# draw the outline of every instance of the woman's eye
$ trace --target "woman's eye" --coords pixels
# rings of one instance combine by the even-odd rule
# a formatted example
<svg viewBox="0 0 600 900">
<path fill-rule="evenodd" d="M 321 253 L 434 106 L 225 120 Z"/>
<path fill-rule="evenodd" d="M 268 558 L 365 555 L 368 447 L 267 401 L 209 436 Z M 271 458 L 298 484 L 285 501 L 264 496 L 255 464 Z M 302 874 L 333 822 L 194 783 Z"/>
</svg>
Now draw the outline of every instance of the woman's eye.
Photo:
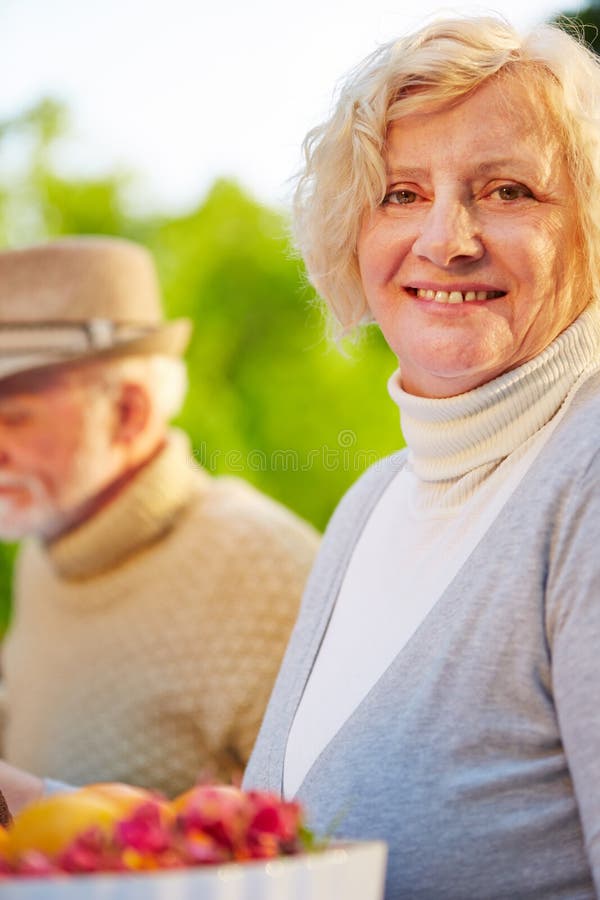
<svg viewBox="0 0 600 900">
<path fill-rule="evenodd" d="M 413 191 L 406 189 L 398 189 L 390 192 L 384 197 L 383 204 L 386 205 L 404 205 L 414 203 L 417 198 L 417 194 Z"/>
<path fill-rule="evenodd" d="M 497 188 L 492 192 L 492 196 L 497 195 L 502 201 L 512 201 L 526 197 L 531 197 L 532 195 L 528 189 L 522 185 L 516 184 L 506 184 Z"/>
</svg>

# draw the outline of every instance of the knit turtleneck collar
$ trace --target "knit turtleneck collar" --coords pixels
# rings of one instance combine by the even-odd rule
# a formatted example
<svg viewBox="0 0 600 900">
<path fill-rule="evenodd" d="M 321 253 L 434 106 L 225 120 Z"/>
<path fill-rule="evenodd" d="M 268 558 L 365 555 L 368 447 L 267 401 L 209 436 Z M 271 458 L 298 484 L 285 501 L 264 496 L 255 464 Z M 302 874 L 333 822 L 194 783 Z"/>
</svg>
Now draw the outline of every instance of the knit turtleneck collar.
<svg viewBox="0 0 600 900">
<path fill-rule="evenodd" d="M 136 474 L 135 478 L 123 489 L 121 493 L 82 524 L 51 543 L 47 549 L 53 566 L 59 575 L 65 578 L 82 578 L 91 577 L 122 563 L 127 558 L 159 538 L 170 529 L 190 500 L 193 483 L 192 478 L 193 460 L 187 436 L 182 431 L 170 431 L 168 440 L 162 451 Z M 203 472 L 207 481 L 210 476 Z"/>
<path fill-rule="evenodd" d="M 600 304 L 593 304 L 540 354 L 528 362 L 469 392 L 445 399 L 427 399 L 406 393 L 400 386 L 400 370 L 395 371 L 388 384 L 390 395 L 400 408 L 403 433 L 409 449 L 409 462 L 412 470 L 423 482 L 441 482 L 459 479 L 482 466 L 487 471 L 522 445 L 552 419 L 567 398 L 591 372 L 600 365 Z"/>
</svg>

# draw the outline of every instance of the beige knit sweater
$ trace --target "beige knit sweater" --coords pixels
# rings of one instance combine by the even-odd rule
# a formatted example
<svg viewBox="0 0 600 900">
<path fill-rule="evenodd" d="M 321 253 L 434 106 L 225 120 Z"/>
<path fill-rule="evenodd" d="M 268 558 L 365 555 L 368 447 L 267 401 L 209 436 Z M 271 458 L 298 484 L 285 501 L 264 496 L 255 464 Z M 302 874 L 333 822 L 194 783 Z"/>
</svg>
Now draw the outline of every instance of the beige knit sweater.
<svg viewBox="0 0 600 900">
<path fill-rule="evenodd" d="M 18 560 L 15 583 L 15 615 L 3 648 L 5 722 L 4 757 L 10 762 L 38 774 L 77 784 L 102 780 L 123 780 L 177 794 L 207 772 L 222 780 L 243 767 L 248 759 L 293 622 L 318 541 L 314 529 L 240 479 L 211 477 L 194 464 L 187 439 L 175 431 L 165 450 L 136 477 L 123 494 L 88 521 L 47 548 L 32 539 L 24 544 Z"/>
</svg>

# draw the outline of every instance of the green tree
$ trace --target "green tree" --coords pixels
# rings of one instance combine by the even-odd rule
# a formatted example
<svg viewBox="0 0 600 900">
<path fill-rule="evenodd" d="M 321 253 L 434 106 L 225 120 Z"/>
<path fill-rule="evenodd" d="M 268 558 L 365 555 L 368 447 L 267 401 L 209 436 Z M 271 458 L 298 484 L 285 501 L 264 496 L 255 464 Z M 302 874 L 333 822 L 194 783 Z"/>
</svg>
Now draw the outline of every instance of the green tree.
<svg viewBox="0 0 600 900">
<path fill-rule="evenodd" d="M 16 245 L 65 234 L 129 234 L 133 225 L 126 213 L 125 194 L 130 179 L 125 173 L 112 173 L 102 178 L 88 179 L 70 179 L 58 176 L 54 162 L 55 152 L 69 132 L 69 116 L 64 106 L 47 97 L 11 119 L 0 122 L 0 245 Z"/>
<path fill-rule="evenodd" d="M 393 359 L 376 332 L 350 357 L 344 357 L 324 340 L 322 316 L 308 287 L 301 263 L 293 258 L 286 236 L 286 222 L 280 215 L 257 204 L 232 183 L 218 182 L 200 207 L 188 217 L 166 221 L 148 240 L 158 262 L 169 314 L 188 314 L 197 322 L 188 360 L 193 377 L 182 421 L 193 440 L 197 458 L 214 471 L 239 473 L 323 527 L 340 495 L 368 462 L 397 447 L 400 440 L 397 414 L 385 394 L 385 379 L 393 367 Z"/>
<path fill-rule="evenodd" d="M 133 215 L 126 204 L 130 175 L 118 171 L 91 180 L 60 175 L 53 159 L 68 130 L 68 114 L 59 104 L 46 99 L 10 121 L 0 123 L 0 245 L 8 246 L 65 234 L 98 233 L 120 235 L 145 243 L 156 258 L 168 316 L 188 315 L 196 325 L 188 355 L 189 393 L 179 423 L 191 435 L 195 460 L 215 473 L 245 477 L 322 528 L 341 495 L 369 463 L 402 445 L 397 411 L 386 394 L 385 383 L 396 362 L 375 328 L 344 356 L 324 336 L 323 318 L 300 262 L 294 255 L 287 237 L 288 222 L 280 212 L 262 206 L 234 183 L 220 180 L 190 212 L 179 216 Z M 9 613 L 10 569 L 14 548 L 6 546 L 0 556 L 0 629 Z M 3 151 L 18 148 L 19 170 L 3 165 Z"/>
</svg>

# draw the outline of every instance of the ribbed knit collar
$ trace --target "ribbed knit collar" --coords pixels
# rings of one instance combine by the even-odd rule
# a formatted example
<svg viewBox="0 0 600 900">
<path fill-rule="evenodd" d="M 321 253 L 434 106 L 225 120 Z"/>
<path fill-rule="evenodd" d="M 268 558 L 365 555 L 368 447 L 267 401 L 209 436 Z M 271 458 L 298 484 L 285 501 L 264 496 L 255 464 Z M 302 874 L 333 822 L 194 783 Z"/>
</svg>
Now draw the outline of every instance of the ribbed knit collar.
<svg viewBox="0 0 600 900">
<path fill-rule="evenodd" d="M 47 550 L 53 566 L 59 575 L 66 578 L 84 578 L 96 575 L 122 563 L 133 554 L 147 546 L 167 532 L 190 501 L 193 484 L 193 469 L 208 481 L 210 476 L 194 465 L 188 438 L 183 432 L 172 430 L 164 448 L 154 459 L 141 469 L 120 494 L 78 527 L 51 543 Z"/>
<path fill-rule="evenodd" d="M 400 408 L 403 434 L 409 449 L 409 464 L 416 475 L 424 482 L 440 482 L 458 479 L 480 467 L 487 471 L 527 441 L 555 415 L 570 394 L 600 363 L 600 304 L 592 304 L 540 354 L 528 362 L 469 392 L 446 399 L 421 398 L 405 392 L 400 385 L 400 370 L 396 371 L 389 380 L 388 387 L 391 397 Z"/>
</svg>

